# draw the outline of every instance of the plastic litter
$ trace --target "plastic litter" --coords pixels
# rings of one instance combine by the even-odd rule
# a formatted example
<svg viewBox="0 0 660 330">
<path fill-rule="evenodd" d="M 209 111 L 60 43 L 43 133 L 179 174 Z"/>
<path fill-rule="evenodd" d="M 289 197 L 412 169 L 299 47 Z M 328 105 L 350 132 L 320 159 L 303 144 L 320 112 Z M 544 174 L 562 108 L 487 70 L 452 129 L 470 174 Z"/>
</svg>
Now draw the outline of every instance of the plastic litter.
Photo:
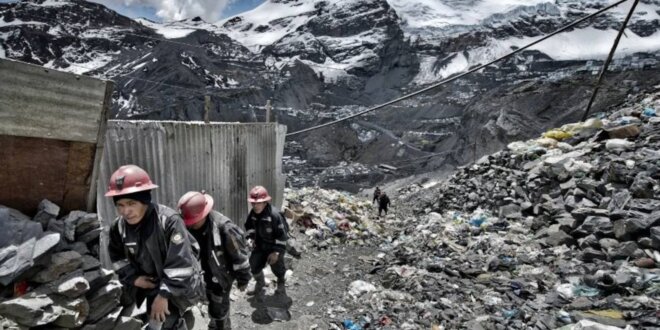
<svg viewBox="0 0 660 330">
<path fill-rule="evenodd" d="M 656 115 L 656 110 L 652 108 L 648 107 L 643 110 L 642 115 L 646 117 L 655 117 Z"/>
<path fill-rule="evenodd" d="M 362 327 L 351 320 L 347 320 L 349 319 L 342 321 L 342 324 L 346 330 L 362 330 Z"/>
<path fill-rule="evenodd" d="M 634 147 L 635 144 L 633 142 L 622 139 L 611 139 L 606 142 L 606 147 L 608 150 L 617 151 L 625 150 Z"/>
<path fill-rule="evenodd" d="M 358 297 L 365 293 L 375 291 L 376 287 L 372 284 L 361 280 L 357 280 L 352 282 L 349 286 L 349 294 L 354 297 Z"/>
<path fill-rule="evenodd" d="M 554 129 L 544 133 L 542 136 L 545 138 L 550 138 L 559 141 L 563 141 L 561 140 L 567 139 L 573 136 L 573 134 L 562 130 L 560 129 Z"/>
</svg>

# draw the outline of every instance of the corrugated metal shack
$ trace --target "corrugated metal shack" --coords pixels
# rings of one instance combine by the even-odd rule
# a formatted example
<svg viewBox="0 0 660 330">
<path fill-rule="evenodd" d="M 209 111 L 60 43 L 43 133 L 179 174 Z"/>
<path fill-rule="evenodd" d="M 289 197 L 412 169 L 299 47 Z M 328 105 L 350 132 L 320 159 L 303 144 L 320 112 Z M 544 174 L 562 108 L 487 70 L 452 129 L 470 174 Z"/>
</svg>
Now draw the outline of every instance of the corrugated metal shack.
<svg viewBox="0 0 660 330">
<path fill-rule="evenodd" d="M 0 192 L 0 204 L 14 208 L 33 216 L 41 199 L 48 199 L 62 207 L 64 212 L 76 209 L 94 211 L 96 196 L 96 180 L 102 149 L 108 110 L 111 103 L 112 82 L 49 69 L 12 60 L 0 59 L 0 148 L 0 182 L 3 188 Z"/>
</svg>

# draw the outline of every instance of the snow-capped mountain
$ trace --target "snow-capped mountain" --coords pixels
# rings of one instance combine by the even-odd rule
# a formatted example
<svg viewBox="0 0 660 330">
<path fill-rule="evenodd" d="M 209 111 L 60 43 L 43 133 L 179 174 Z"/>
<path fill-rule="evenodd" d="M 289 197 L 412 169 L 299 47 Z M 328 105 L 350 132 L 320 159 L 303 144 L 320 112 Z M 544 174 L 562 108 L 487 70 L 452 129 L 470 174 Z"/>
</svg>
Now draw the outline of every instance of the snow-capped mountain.
<svg viewBox="0 0 660 330">
<path fill-rule="evenodd" d="M 614 0 L 269 0 L 253 10 L 212 24 L 197 18 L 165 23 L 124 17 L 98 4 L 79 0 L 26 0 L 15 3 L 0 3 L 0 56 L 74 72 L 99 76 L 117 81 L 113 113 L 119 118 L 201 120 L 205 95 L 210 95 L 214 105 L 211 120 L 242 121 L 263 120 L 263 105 L 271 99 L 278 119 L 292 131 L 355 112 L 399 96 L 505 54 L 609 4 Z M 449 85 L 356 120 L 298 137 L 287 153 L 317 167 L 334 166 L 340 161 L 370 165 L 381 163 L 400 164 L 406 160 L 442 151 L 448 154 L 402 167 L 401 174 L 456 165 L 493 150 L 510 140 L 529 137 L 548 127 L 579 119 L 597 72 L 633 0 L 509 59 Z M 660 0 L 641 0 L 625 33 L 595 109 L 606 107 L 625 95 L 660 83 Z M 362 178 L 379 179 L 370 173 Z M 341 173 L 352 173 L 344 167 Z M 333 182 L 354 180 L 342 178 Z"/>
</svg>

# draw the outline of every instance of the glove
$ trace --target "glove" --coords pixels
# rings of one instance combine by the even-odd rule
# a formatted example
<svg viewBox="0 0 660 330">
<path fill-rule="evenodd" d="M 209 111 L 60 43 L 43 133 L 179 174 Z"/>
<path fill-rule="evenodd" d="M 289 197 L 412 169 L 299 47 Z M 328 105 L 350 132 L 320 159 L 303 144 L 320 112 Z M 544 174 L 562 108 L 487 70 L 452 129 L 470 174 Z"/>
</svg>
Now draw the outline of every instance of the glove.
<svg viewBox="0 0 660 330">
<path fill-rule="evenodd" d="M 279 252 L 273 252 L 269 254 L 268 259 L 268 263 L 269 265 L 273 265 L 278 261 L 279 257 Z"/>
</svg>

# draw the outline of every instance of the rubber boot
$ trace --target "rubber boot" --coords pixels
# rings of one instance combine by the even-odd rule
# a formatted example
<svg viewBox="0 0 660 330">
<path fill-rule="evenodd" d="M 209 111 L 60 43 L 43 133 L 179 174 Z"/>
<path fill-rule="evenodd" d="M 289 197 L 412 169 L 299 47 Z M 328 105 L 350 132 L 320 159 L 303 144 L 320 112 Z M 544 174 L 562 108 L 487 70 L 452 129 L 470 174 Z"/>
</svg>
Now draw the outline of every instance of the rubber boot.
<svg viewBox="0 0 660 330">
<path fill-rule="evenodd" d="M 285 279 L 283 278 L 278 278 L 277 283 L 277 287 L 275 293 L 276 294 L 284 295 L 286 294 Z"/>
<path fill-rule="evenodd" d="M 263 272 L 259 272 L 261 273 L 255 274 L 253 276 L 256 282 L 256 284 L 253 290 L 251 290 L 247 291 L 247 295 L 256 295 L 263 294 L 265 289 L 265 278 Z"/>
</svg>

